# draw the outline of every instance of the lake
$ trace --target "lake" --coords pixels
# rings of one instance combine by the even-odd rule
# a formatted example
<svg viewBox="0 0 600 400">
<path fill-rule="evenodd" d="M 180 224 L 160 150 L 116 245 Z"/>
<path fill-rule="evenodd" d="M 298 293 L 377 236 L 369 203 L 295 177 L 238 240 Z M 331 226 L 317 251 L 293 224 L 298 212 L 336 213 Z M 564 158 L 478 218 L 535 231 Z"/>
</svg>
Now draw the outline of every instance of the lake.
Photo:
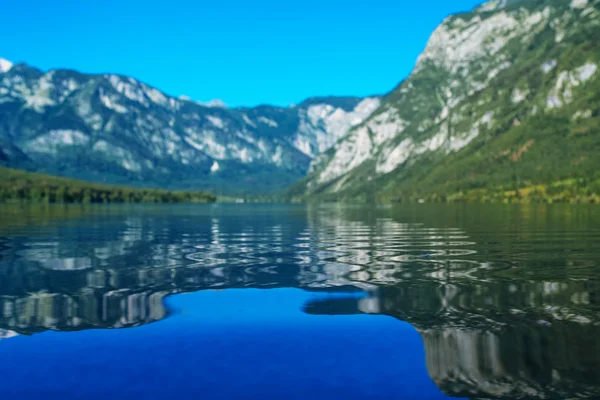
<svg viewBox="0 0 600 400">
<path fill-rule="evenodd" d="M 434 205 L 356 207 L 336 205 L 308 206 L 218 205 L 0 207 L 0 397 L 5 398 L 115 399 L 192 398 L 215 399 L 443 399 L 448 398 L 531 399 L 600 399 L 600 207 L 588 206 L 540 205 L 536 206 Z"/>
</svg>

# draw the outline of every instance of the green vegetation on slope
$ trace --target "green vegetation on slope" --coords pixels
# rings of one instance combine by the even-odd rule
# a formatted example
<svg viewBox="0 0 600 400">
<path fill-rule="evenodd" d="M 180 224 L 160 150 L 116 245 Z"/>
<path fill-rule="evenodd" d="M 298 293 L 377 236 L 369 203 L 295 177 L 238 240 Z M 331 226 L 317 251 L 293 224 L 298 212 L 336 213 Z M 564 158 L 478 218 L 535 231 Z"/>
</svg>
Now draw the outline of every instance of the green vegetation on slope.
<svg viewBox="0 0 600 400">
<path fill-rule="evenodd" d="M 452 72 L 452 65 L 443 64 L 444 53 L 426 62 L 385 99 L 383 106 L 363 125 L 369 128 L 372 141 L 392 129 L 397 131 L 391 140 L 383 139 L 369 150 L 369 157 L 360 164 L 331 179 L 320 178 L 336 154 L 346 150 L 345 159 L 351 160 L 366 149 L 349 145 L 330 150 L 312 174 L 289 189 L 285 195 L 296 201 L 409 202 L 428 201 L 586 203 L 600 203 L 600 78 L 600 42 L 595 40 L 600 32 L 600 1 L 595 0 L 584 10 L 572 7 L 567 0 L 533 1 L 514 3 L 507 10 L 483 14 L 469 13 L 452 16 L 444 25 L 454 35 L 445 35 L 443 45 L 463 46 L 463 42 L 453 42 L 454 37 L 465 36 L 464 42 L 476 45 L 479 39 L 469 31 L 488 30 L 495 24 L 498 31 L 491 38 L 504 36 L 506 44 L 493 56 L 484 51 L 478 57 L 468 58 L 468 73 Z M 521 34 L 509 36 L 517 28 L 505 29 L 497 21 L 507 17 L 506 11 L 526 28 Z M 402 160 L 390 170 L 377 169 L 398 147 Z M 375 121 L 377 114 L 400 115 L 401 123 L 378 125 Z M 444 146 L 431 146 L 433 137 L 444 137 Z M 468 137 L 467 144 L 452 148 L 452 139 L 458 142 Z M 484 18 L 498 15 L 496 22 Z M 461 48 L 468 55 L 471 48 Z M 488 123 L 480 123 L 487 116 Z M 356 141 L 351 131 L 349 138 Z"/>
<path fill-rule="evenodd" d="M 419 199 L 455 201 L 510 202 L 537 202 L 600 203 L 600 173 L 598 169 L 597 153 L 600 149 L 600 118 L 596 117 L 574 122 L 567 117 L 544 115 L 531 118 L 501 134 L 497 137 L 475 142 L 461 153 L 451 154 L 433 166 L 428 158 L 417 161 L 412 169 L 383 177 L 376 183 L 382 191 L 381 199 L 388 201 L 415 201 Z"/>
<path fill-rule="evenodd" d="M 97 184 L 76 180 L 63 178 L 0 167 L 0 202 L 28 201 L 46 203 L 187 203 L 206 203 L 216 201 L 216 196 L 203 192 L 170 191 L 155 189 L 145 189 Z"/>
</svg>

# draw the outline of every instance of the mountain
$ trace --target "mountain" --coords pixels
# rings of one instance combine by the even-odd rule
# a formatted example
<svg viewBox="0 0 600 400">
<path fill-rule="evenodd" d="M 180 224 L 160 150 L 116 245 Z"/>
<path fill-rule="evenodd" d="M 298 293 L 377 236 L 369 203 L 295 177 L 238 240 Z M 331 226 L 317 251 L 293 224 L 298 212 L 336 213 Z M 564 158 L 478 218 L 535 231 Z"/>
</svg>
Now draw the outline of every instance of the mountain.
<svg viewBox="0 0 600 400">
<path fill-rule="evenodd" d="M 85 74 L 70 70 L 52 70 L 45 72 L 22 63 L 15 64 L 0 58 L 0 165 L 100 182 L 184 189 L 207 189 L 216 193 L 237 194 L 278 191 L 305 175 L 312 159 L 327 149 L 348 132 L 349 128 L 362 122 L 381 103 L 378 97 L 363 98 L 343 97 L 314 98 L 286 108 L 264 105 L 252 108 L 228 108 L 220 99 L 205 103 L 195 102 L 184 96 L 175 98 L 130 77 L 110 74 Z"/>
<path fill-rule="evenodd" d="M 600 85 L 598 69 L 600 55 L 600 0 L 492 0 L 468 12 L 449 16 L 433 33 L 410 76 L 384 97 L 378 109 L 362 123 L 354 127 L 345 138 L 313 161 L 308 176 L 288 191 L 288 197 L 296 200 L 413 201 L 469 199 L 506 201 L 524 196 L 551 200 L 582 196 L 600 200 L 599 152 L 600 148 Z"/>
</svg>

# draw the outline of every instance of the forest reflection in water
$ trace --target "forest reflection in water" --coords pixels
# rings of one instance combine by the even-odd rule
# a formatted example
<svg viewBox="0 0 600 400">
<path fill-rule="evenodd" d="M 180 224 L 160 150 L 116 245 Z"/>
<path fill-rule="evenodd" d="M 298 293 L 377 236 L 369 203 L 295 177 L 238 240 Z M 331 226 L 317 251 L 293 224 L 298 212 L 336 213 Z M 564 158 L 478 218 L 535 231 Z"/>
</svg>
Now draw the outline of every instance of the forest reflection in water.
<svg viewBox="0 0 600 400">
<path fill-rule="evenodd" d="M 4 208 L 0 232 L 0 337 L 7 338 L 49 330 L 72 331 L 100 328 L 126 328 L 163 320 L 169 313 L 164 300 L 167 295 L 211 289 L 254 288 L 293 288 L 341 295 L 312 299 L 303 306 L 304 313 L 323 315 L 384 314 L 410 323 L 422 336 L 429 375 L 445 394 L 460 397 L 516 398 L 600 398 L 600 313 L 598 291 L 600 213 L 593 207 L 544 206 L 416 206 L 404 207 L 292 206 L 233 206 L 218 205 L 189 206 Z"/>
</svg>

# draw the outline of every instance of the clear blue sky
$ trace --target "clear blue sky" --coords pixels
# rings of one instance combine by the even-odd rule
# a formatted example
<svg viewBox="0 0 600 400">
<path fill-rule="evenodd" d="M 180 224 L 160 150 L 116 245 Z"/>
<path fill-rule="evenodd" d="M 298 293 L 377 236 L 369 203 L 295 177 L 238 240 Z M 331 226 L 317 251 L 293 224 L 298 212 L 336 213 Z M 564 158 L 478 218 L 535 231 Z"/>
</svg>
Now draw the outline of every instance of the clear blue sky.
<svg viewBox="0 0 600 400">
<path fill-rule="evenodd" d="M 367 95 L 387 92 L 409 74 L 432 31 L 448 14 L 471 9 L 483 1 L 471 0 L 440 0 L 418 1 L 394 0 L 157 0 L 43 0 L 11 1 L 3 1 L 0 56 L 15 62 L 22 61 L 45 70 L 64 67 L 87 72 L 110 72 L 133 76 L 174 96 L 185 95 L 202 102 L 219 97 L 231 106 L 266 104 L 287 105 L 316 95 Z"/>
</svg>

